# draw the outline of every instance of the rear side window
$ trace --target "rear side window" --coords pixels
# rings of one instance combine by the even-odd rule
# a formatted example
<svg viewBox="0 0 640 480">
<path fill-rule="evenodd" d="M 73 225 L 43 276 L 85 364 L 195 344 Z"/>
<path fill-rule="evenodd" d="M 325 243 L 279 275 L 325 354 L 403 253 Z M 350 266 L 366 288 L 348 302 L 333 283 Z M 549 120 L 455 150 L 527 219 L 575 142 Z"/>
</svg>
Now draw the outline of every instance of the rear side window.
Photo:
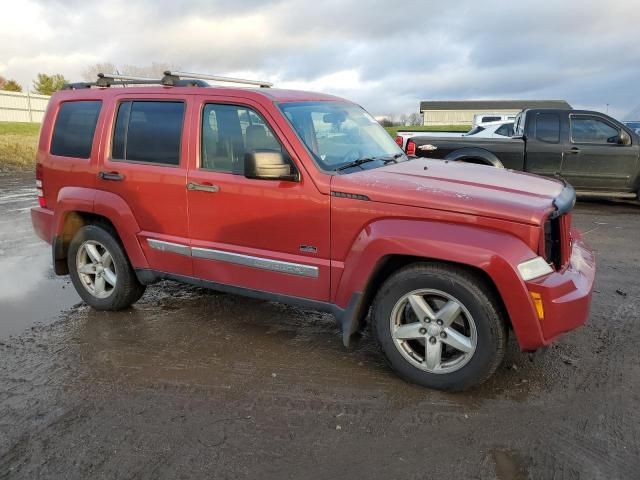
<svg viewBox="0 0 640 480">
<path fill-rule="evenodd" d="M 180 150 L 184 110 L 184 102 L 128 101 L 120 104 L 117 114 L 112 147 L 112 160 L 143 162 L 166 165 L 179 165 L 180 159 Z"/>
<path fill-rule="evenodd" d="M 513 127 L 513 123 L 508 123 L 501 126 L 497 129 L 495 133 L 499 135 L 510 137 L 514 134 Z"/>
<path fill-rule="evenodd" d="M 484 123 L 489 122 L 498 121 L 502 120 L 500 116 L 486 116 L 482 118 L 482 122 Z"/>
<path fill-rule="evenodd" d="M 541 113 L 536 116 L 536 138 L 541 141 L 549 143 L 558 143 L 560 139 L 560 120 L 558 114 L 546 113 Z"/>
<path fill-rule="evenodd" d="M 66 102 L 61 104 L 56 118 L 50 149 L 50 153 L 54 155 L 87 159 L 90 157 L 97 122 L 101 106 L 102 101 L 76 101 L 72 102 Z"/>
</svg>

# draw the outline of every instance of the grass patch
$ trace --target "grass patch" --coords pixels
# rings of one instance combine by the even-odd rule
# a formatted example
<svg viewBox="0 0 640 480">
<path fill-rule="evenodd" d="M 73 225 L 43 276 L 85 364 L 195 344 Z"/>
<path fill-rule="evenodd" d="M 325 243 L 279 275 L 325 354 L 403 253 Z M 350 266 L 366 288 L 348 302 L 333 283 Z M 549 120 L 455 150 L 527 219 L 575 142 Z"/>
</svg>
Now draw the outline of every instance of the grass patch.
<svg viewBox="0 0 640 480">
<path fill-rule="evenodd" d="M 0 122 L 0 169 L 28 169 L 34 167 L 40 127 L 39 123 Z"/>
<path fill-rule="evenodd" d="M 470 125 L 436 125 L 431 126 L 412 126 L 406 127 L 402 126 L 386 127 L 385 128 L 390 135 L 395 138 L 396 135 L 399 130 L 415 131 L 424 132 L 447 132 L 451 131 L 456 132 L 466 132 L 472 129 Z"/>
</svg>

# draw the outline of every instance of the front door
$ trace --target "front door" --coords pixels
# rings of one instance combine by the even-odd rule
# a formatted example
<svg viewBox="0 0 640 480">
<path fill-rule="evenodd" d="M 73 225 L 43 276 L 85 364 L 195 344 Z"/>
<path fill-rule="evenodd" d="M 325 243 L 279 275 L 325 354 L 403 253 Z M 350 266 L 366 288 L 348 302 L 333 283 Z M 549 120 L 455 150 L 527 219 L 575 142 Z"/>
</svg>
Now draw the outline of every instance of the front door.
<svg viewBox="0 0 640 480">
<path fill-rule="evenodd" d="M 187 187 L 190 244 L 195 276 L 212 282 L 278 294 L 328 301 L 330 293 L 329 197 L 320 193 L 301 166 L 283 136 L 259 105 L 213 97 L 203 100 L 192 121 L 192 127 L 198 131 L 198 144 L 188 172 Z M 264 149 L 279 151 L 290 158 L 294 169 L 299 173 L 299 181 L 276 181 L 245 178 L 243 174 L 245 152 Z"/>
<path fill-rule="evenodd" d="M 571 131 L 570 144 L 564 153 L 562 172 L 563 177 L 578 189 L 596 191 L 630 191 L 632 187 L 632 182 L 638 170 L 638 157 L 639 149 L 638 145 L 621 145 L 617 143 L 620 133 L 620 128 L 602 117 L 582 114 L 571 114 L 570 119 L 570 125 Z"/>
</svg>

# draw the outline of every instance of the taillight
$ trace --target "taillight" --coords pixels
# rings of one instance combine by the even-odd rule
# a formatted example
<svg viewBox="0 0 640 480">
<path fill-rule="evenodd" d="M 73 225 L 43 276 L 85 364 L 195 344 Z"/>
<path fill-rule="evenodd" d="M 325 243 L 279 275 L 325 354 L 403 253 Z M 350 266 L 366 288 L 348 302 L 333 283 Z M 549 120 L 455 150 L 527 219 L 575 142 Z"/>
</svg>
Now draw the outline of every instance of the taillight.
<svg viewBox="0 0 640 480">
<path fill-rule="evenodd" d="M 39 205 L 42 208 L 46 208 L 46 201 L 44 197 L 43 184 L 42 178 L 43 176 L 42 174 L 43 168 L 41 163 L 36 163 L 36 170 L 35 174 L 36 178 L 36 186 Z"/>
<path fill-rule="evenodd" d="M 410 139 L 407 143 L 406 148 L 406 154 L 409 156 L 415 156 L 416 154 L 416 144 L 411 140 Z"/>
<path fill-rule="evenodd" d="M 402 148 L 403 144 L 403 137 L 398 135 L 398 136 L 395 137 L 395 140 L 396 144 Z"/>
</svg>

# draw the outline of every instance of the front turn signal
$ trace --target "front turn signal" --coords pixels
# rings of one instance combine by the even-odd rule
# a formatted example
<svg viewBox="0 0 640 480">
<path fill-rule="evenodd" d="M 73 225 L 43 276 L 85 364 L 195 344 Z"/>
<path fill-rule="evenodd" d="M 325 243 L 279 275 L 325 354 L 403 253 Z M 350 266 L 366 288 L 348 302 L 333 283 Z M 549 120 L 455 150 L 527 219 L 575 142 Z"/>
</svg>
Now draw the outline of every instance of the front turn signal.
<svg viewBox="0 0 640 480">
<path fill-rule="evenodd" d="M 529 292 L 531 297 L 538 316 L 539 320 L 543 320 L 544 318 L 544 307 L 542 298 L 540 294 L 536 292 Z"/>
</svg>

